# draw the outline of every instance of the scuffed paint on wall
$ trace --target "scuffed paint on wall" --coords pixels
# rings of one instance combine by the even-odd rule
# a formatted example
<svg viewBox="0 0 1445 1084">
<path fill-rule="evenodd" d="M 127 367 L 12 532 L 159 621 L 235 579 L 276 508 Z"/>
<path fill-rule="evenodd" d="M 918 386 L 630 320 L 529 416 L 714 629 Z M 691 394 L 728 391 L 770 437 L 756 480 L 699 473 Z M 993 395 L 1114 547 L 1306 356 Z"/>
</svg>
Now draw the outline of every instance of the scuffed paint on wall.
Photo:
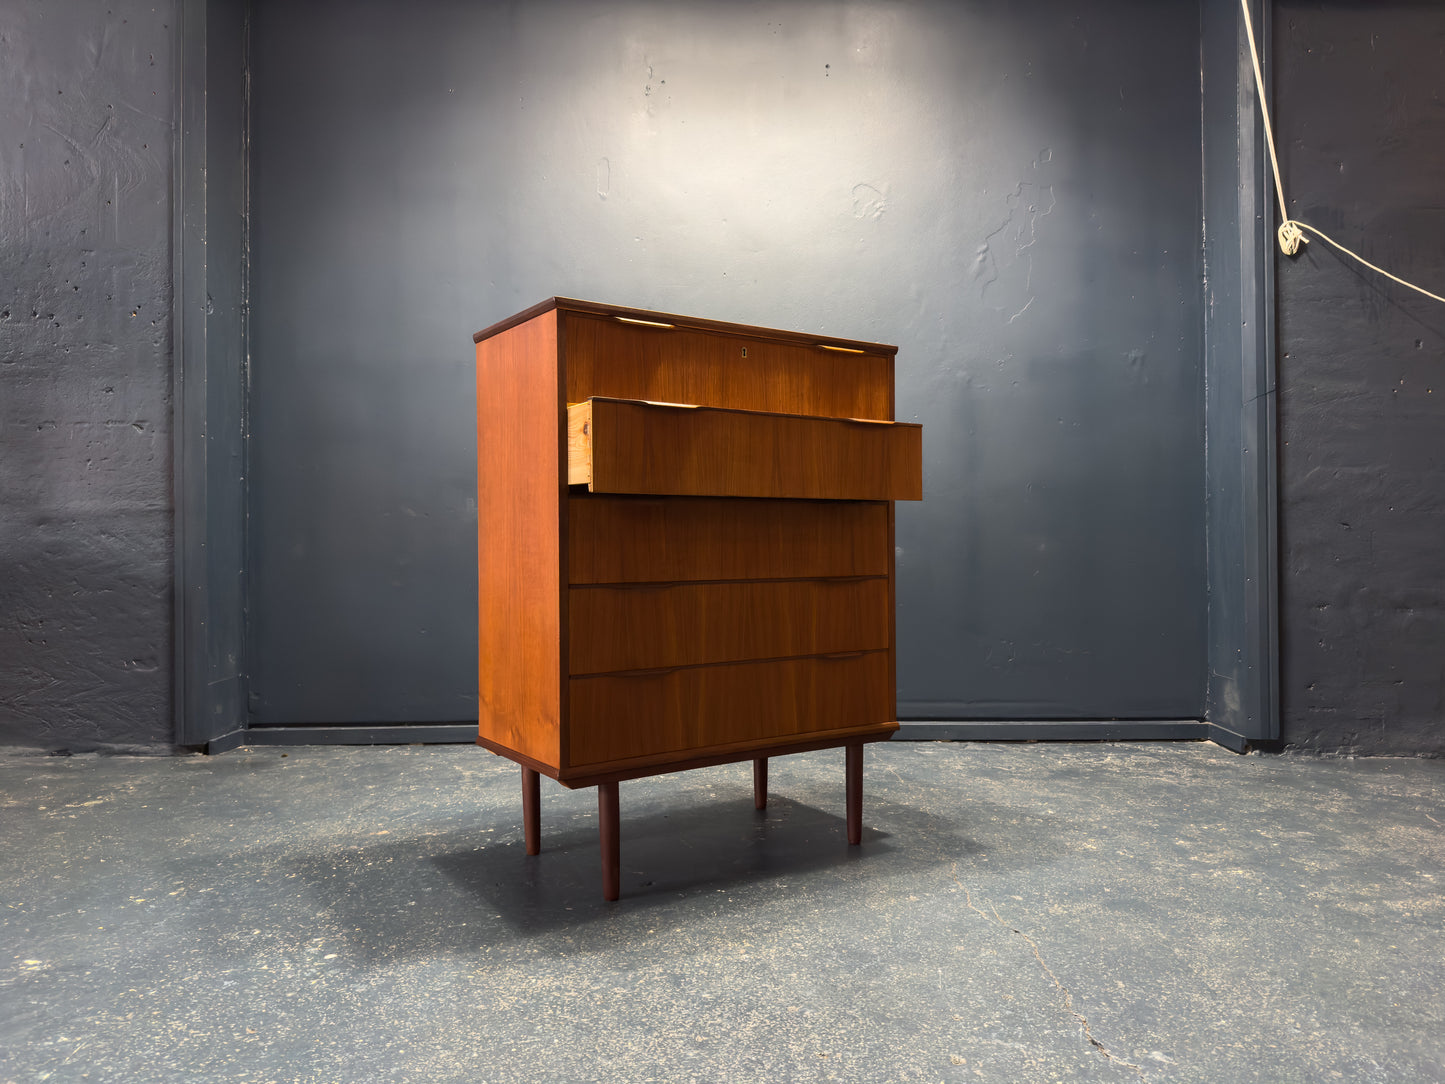
<svg viewBox="0 0 1445 1084">
<path fill-rule="evenodd" d="M 1052 151 L 1046 147 L 1033 162 L 1027 179 L 1020 181 L 1004 200 L 1005 213 L 999 225 L 987 234 L 978 247 L 974 270 L 975 277 L 981 280 L 979 300 L 1002 316 L 1005 324 L 1012 324 L 1026 313 L 1035 300 L 1033 290 L 1033 249 L 1038 240 L 1039 221 L 1052 213 L 1057 205 L 1051 169 Z"/>
</svg>

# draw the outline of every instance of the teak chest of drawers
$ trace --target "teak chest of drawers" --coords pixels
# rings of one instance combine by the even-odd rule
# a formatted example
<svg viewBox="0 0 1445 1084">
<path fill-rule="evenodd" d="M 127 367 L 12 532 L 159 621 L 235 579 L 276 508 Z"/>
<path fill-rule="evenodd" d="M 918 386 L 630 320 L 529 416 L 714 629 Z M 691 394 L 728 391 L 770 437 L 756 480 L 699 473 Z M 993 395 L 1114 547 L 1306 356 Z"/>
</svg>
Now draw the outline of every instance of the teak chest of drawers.
<svg viewBox="0 0 1445 1084">
<path fill-rule="evenodd" d="M 921 499 L 921 427 L 892 421 L 894 348 L 554 298 L 475 334 L 477 365 L 479 641 L 479 744 L 522 765 L 526 851 L 539 852 L 539 772 L 569 787 L 599 786 L 604 896 L 618 898 L 618 781 L 729 761 L 754 760 L 755 805 L 765 807 L 767 757 L 827 747 L 846 747 L 848 841 L 861 839 L 862 744 L 887 738 L 897 729 L 894 636 L 894 499 Z"/>
</svg>

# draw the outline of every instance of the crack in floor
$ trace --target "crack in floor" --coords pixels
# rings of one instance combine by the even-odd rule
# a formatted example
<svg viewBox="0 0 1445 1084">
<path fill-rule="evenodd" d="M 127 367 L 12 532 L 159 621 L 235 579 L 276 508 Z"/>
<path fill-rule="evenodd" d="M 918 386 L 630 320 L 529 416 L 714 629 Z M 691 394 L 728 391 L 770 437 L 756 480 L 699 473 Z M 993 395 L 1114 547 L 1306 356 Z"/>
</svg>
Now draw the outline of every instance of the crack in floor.
<svg viewBox="0 0 1445 1084">
<path fill-rule="evenodd" d="M 1078 1021 L 1088 1042 L 1106 1059 L 1137 1072 L 1141 1080 L 1147 1080 L 1143 1067 L 1113 1054 L 1105 1045 L 1094 1036 L 1088 1019 L 1075 1008 L 1071 992 L 1064 985 L 1043 958 L 1037 943 L 1031 936 L 1002 919 L 990 901 L 988 905 L 993 914 L 991 918 L 973 902 L 971 891 L 957 876 L 957 861 L 952 864 L 951 872 L 952 880 L 964 891 L 967 906 L 987 921 L 992 921 L 1022 938 L 1028 944 L 1041 968 L 1063 996 L 1065 1009 Z"/>
</svg>

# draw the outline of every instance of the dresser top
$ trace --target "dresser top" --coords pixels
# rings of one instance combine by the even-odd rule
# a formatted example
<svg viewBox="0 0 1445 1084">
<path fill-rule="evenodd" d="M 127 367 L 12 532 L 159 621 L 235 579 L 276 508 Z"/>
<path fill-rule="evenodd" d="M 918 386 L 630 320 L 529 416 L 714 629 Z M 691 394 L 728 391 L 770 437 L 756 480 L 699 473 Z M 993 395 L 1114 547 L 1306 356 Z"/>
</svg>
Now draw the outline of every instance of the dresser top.
<svg viewBox="0 0 1445 1084">
<path fill-rule="evenodd" d="M 553 297 L 473 334 L 473 341 L 478 342 L 552 310 L 667 324 L 676 327 L 808 345 L 833 347 L 879 355 L 896 355 L 897 346 L 761 327 L 592 302 L 562 297 Z"/>
</svg>

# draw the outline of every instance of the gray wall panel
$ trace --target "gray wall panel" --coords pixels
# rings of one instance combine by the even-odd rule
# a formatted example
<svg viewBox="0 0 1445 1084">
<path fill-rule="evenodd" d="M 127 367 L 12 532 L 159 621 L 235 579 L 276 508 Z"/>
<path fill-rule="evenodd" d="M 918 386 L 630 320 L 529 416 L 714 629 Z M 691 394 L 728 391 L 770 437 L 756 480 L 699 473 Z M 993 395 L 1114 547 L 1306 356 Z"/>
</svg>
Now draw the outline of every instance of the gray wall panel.
<svg viewBox="0 0 1445 1084">
<path fill-rule="evenodd" d="M 898 417 L 925 424 L 925 503 L 899 508 L 899 680 L 903 714 L 982 718 L 1200 717 L 1204 699 L 1203 409 L 1197 12 L 1190 6 L 1036 3 L 409 4 L 259 3 L 256 38 L 252 632 L 255 721 L 281 723 L 464 719 L 473 713 L 471 332 L 553 293 L 898 343 Z"/>
<path fill-rule="evenodd" d="M 1445 307 L 1381 279 L 1316 241 L 1294 260 L 1279 257 L 1283 579 L 1282 738 L 1291 747 L 1335 753 L 1445 755 L 1445 336 Z M 1435 3 L 1316 3 L 1276 0 L 1277 125 L 1291 213 L 1401 276 L 1445 294 L 1445 223 L 1440 196 L 1445 189 L 1445 111 L 1439 81 L 1445 50 L 1445 10 Z"/>
<path fill-rule="evenodd" d="M 246 722 L 244 604 L 246 484 L 245 435 L 245 368 L 247 196 L 247 138 L 246 75 L 248 36 L 245 0 L 181 0 L 177 68 L 177 136 L 175 144 L 174 295 L 172 326 L 174 420 L 175 582 L 174 636 L 176 737 L 179 743 L 196 747 L 243 728 Z"/>
<path fill-rule="evenodd" d="M 60 5 L 21 1 L 0 6 L 0 744 L 83 750 L 165 746 L 171 740 L 170 278 L 171 147 L 174 4 L 77 1 Z"/>
<path fill-rule="evenodd" d="M 1245 740 L 1269 740 L 1278 737 L 1276 569 L 1277 564 L 1274 364 L 1268 170 L 1251 58 L 1239 5 L 1233 0 L 1205 0 L 1201 8 L 1202 136 L 1204 178 L 1206 413 L 1206 519 L 1209 595 L 1207 720 Z M 1268 56 L 1268 2 L 1255 0 L 1253 10 L 1263 56 Z"/>
<path fill-rule="evenodd" d="M 1057 293 L 1057 282 L 1018 319 L 1043 245 L 1079 279 L 1114 273 L 1050 229 L 1063 220 L 1008 198 L 1061 182 L 1038 172 L 1109 157 L 1096 142 L 1106 111 L 1043 92 L 1062 77 L 1065 35 L 1095 57 L 1116 16 L 1163 20 L 1162 5 L 973 4 L 883 8 L 734 5 L 766 29 L 705 50 L 664 43 L 690 17 L 724 28 L 722 7 L 538 10 L 456 6 L 433 28 L 427 7 L 387 31 L 406 50 L 433 49 L 425 110 L 404 105 L 403 65 L 376 42 L 350 82 L 370 119 L 397 113 L 384 144 L 444 163 L 449 180 L 408 192 L 447 213 L 406 215 L 431 251 L 409 270 L 452 252 L 422 288 L 401 281 L 391 316 L 420 310 L 456 324 L 435 340 L 457 356 L 455 379 L 469 385 L 469 359 L 461 335 L 554 291 L 900 341 L 903 409 L 930 422 L 928 494 L 967 504 L 941 525 L 956 559 L 917 564 L 934 509 L 904 509 L 903 636 L 925 617 L 943 640 L 966 641 L 935 601 L 988 576 L 964 544 L 990 535 L 986 517 L 1028 481 L 1015 456 L 979 456 L 978 427 L 997 434 L 994 403 L 949 387 L 1011 387 L 1005 368 L 1059 352 L 999 349 Z M 76 749 L 156 745 L 170 740 L 169 225 L 175 5 L 21 2 L 0 14 L 0 485 L 0 743 Z M 1445 351 L 1432 305 L 1388 293 L 1314 245 L 1300 261 L 1281 263 L 1284 739 L 1295 748 L 1378 753 L 1441 753 L 1438 481 L 1439 385 L 1429 380 Z M 1432 282 L 1440 149 L 1433 98 L 1440 48 L 1437 3 L 1286 3 L 1278 11 L 1278 119 L 1296 211 L 1385 262 Z M 359 49 L 363 21 L 386 18 L 397 5 L 333 5 L 316 13 L 315 54 L 291 53 L 296 66 Z M 869 19 L 914 26 L 909 64 L 884 70 L 864 52 L 821 57 Z M 771 78 L 714 89 L 709 138 L 682 142 L 683 126 L 702 122 L 701 76 L 734 70 L 747 49 L 775 65 Z M 950 647 L 905 675 L 911 696 L 932 695 L 921 681 L 968 661 Z M 399 167 L 317 127 L 308 137 L 385 175 Z M 445 453 L 465 462 L 470 453 L 459 406 Z M 1077 112 L 1088 139 L 1063 139 L 1051 125 Z M 384 291 L 338 306 L 341 319 L 388 301 Z M 1133 171 L 1143 182 L 1154 158 L 1137 137 Z M 773 33 L 795 51 L 787 65 L 759 39 Z M 977 488 L 1001 463 L 1013 482 Z M 337 221 L 324 243 L 355 246 Z M 904 139 L 932 144 L 890 159 Z M 292 93 L 276 109 L 311 108 Z M 469 584 L 447 603 L 469 608 Z M 1013 604 L 1048 609 L 1026 591 Z M 681 69 L 700 77 L 677 94 Z M 787 154 L 802 137 L 811 156 Z"/>
</svg>

